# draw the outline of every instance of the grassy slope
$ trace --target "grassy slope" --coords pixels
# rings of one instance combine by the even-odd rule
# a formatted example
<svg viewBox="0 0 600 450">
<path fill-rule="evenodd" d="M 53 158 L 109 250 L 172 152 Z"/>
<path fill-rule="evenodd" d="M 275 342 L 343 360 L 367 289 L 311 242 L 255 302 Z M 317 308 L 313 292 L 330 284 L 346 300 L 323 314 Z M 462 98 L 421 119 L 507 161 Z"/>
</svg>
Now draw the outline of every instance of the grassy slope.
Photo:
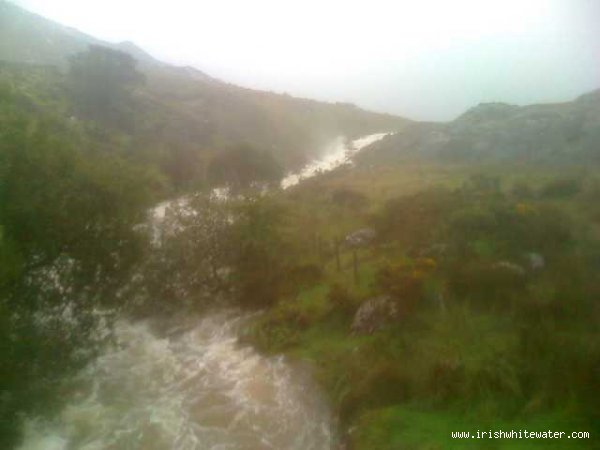
<svg viewBox="0 0 600 450">
<path fill-rule="evenodd" d="M 450 305 L 446 312 L 427 305 L 399 327 L 393 327 L 369 336 L 353 336 L 349 334 L 350 315 L 329 299 L 329 289 L 336 283 L 346 286 L 352 299 L 350 309 L 355 310 L 360 301 L 377 293 L 374 283 L 376 271 L 384 264 L 406 258 L 404 248 L 392 244 L 359 251 L 360 270 L 358 283 L 353 279 L 351 252 L 343 252 L 340 272 L 331 254 L 319 254 L 314 243 L 314 235 L 327 242 L 370 223 L 369 219 L 388 199 L 439 186 L 457 188 L 473 174 L 501 175 L 505 188 L 526 180 L 534 190 L 565 174 L 585 180 L 584 186 L 593 193 L 598 181 L 586 168 L 545 168 L 488 166 L 484 167 L 415 164 L 404 166 L 340 170 L 308 182 L 285 194 L 283 200 L 295 211 L 288 225 L 288 234 L 301 243 L 301 259 L 314 262 L 324 269 L 323 279 L 315 285 L 308 286 L 274 306 L 254 328 L 254 342 L 268 352 L 281 352 L 316 363 L 317 375 L 329 394 L 333 405 L 352 432 L 349 438 L 355 449 L 392 449 L 403 448 L 426 449 L 478 448 L 501 449 L 544 448 L 590 448 L 590 441 L 563 440 L 557 441 L 489 440 L 457 441 L 450 438 L 450 431 L 503 430 L 515 429 L 569 431 L 590 430 L 589 418 L 575 401 L 556 401 L 540 392 L 523 393 L 518 384 L 510 356 L 520 348 L 511 314 L 502 315 L 490 310 L 477 311 L 464 305 Z M 455 391 L 451 401 L 441 400 L 426 381 L 433 366 L 459 354 L 472 377 L 458 396 Z M 573 198 L 550 200 L 554 206 L 562 209 L 597 233 L 600 215 Z M 350 189 L 364 195 L 369 201 L 360 208 L 341 208 L 331 204 L 332 193 L 340 189 Z M 407 392 L 387 392 L 391 387 L 405 384 Z M 497 383 L 502 394 L 498 396 L 488 385 Z M 579 197 L 589 198 L 590 192 Z"/>
</svg>

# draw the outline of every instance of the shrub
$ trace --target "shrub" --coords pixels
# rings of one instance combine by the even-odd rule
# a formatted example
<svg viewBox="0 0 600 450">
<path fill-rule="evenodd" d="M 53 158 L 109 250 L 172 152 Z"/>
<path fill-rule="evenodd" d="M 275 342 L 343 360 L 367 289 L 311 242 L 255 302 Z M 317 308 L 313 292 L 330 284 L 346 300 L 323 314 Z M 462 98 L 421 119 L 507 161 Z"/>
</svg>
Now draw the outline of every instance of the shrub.
<svg viewBox="0 0 600 450">
<path fill-rule="evenodd" d="M 535 194 L 534 191 L 529 184 L 523 181 L 519 181 L 512 186 L 511 191 L 512 196 L 518 199 L 527 200 L 533 198 Z"/>
<path fill-rule="evenodd" d="M 350 389 L 342 398 L 340 402 L 340 415 L 344 421 L 356 415 L 361 410 L 379 408 L 403 402 L 410 397 L 410 381 L 409 377 L 401 364 L 385 360 L 381 360 L 370 364 L 370 368 L 364 368 L 359 372 L 355 372 L 350 384 Z"/>
<path fill-rule="evenodd" d="M 368 202 L 367 197 L 363 194 L 357 191 L 351 189 L 343 188 L 339 188 L 334 191 L 331 195 L 332 202 L 340 206 L 350 208 L 356 208 L 356 209 L 364 207 Z"/>
<path fill-rule="evenodd" d="M 483 174 L 478 174 L 472 175 L 463 183 L 461 190 L 466 193 L 487 194 L 496 194 L 500 192 L 501 185 L 499 177 Z"/>
<path fill-rule="evenodd" d="M 334 283 L 331 287 L 329 291 L 328 298 L 334 309 L 334 311 L 338 311 L 346 315 L 351 315 L 355 310 L 357 301 L 351 294 L 348 289 L 339 283 Z"/>
<path fill-rule="evenodd" d="M 478 259 L 457 261 L 450 265 L 446 274 L 450 291 L 456 298 L 465 298 L 477 300 L 488 306 L 497 305 L 499 300 L 507 305 L 512 294 L 524 288 L 527 280 L 523 269 L 519 266 L 508 261 L 492 262 Z"/>
<path fill-rule="evenodd" d="M 318 265 L 311 263 L 301 264 L 295 265 L 286 270 L 286 280 L 291 291 L 294 292 L 299 289 L 309 287 L 319 282 L 323 276 L 323 271 Z"/>
<path fill-rule="evenodd" d="M 460 401 L 505 396 L 519 397 L 522 391 L 520 381 L 520 368 L 518 354 L 518 335 L 511 324 L 500 320 L 494 315 L 477 313 L 465 307 L 454 306 L 445 314 L 430 318 L 428 333 L 422 335 L 413 345 L 419 368 L 420 374 L 416 379 L 422 386 L 422 395 L 431 396 L 439 401 Z"/>
<path fill-rule="evenodd" d="M 301 331 L 306 329 L 316 319 L 316 314 L 308 308 L 304 307 L 296 302 L 287 301 L 278 303 L 272 310 L 263 316 L 255 323 L 250 331 L 250 340 L 262 350 L 270 352 L 281 351 L 298 343 Z"/>
<path fill-rule="evenodd" d="M 565 178 L 563 179 L 553 180 L 542 186 L 540 194 L 546 198 L 566 198 L 571 197 L 579 193 L 582 189 L 581 182 L 574 178 Z"/>
<path fill-rule="evenodd" d="M 275 202 L 270 198 L 256 198 L 245 203 L 240 207 L 235 222 L 232 227 L 231 244 L 235 249 L 232 266 L 233 272 L 233 278 L 239 302 L 251 307 L 272 305 L 279 299 L 282 293 L 286 270 L 292 257 L 289 244 L 285 239 L 283 231 L 283 219 L 285 211 L 280 204 Z"/>
<path fill-rule="evenodd" d="M 410 196 L 393 199 L 387 202 L 383 209 L 374 219 L 374 224 L 381 239 L 386 240 L 394 240 L 411 247 L 421 247 L 425 244 L 430 243 L 448 216 L 457 206 L 459 199 L 451 191 L 441 189 L 426 191 Z"/>
<path fill-rule="evenodd" d="M 378 289 L 390 295 L 397 302 L 400 317 L 408 316 L 423 299 L 425 294 L 425 282 L 436 268 L 437 264 L 435 260 L 431 258 L 418 258 L 418 259 L 400 263 L 393 265 L 388 264 L 383 266 L 376 274 L 375 284 Z"/>
</svg>

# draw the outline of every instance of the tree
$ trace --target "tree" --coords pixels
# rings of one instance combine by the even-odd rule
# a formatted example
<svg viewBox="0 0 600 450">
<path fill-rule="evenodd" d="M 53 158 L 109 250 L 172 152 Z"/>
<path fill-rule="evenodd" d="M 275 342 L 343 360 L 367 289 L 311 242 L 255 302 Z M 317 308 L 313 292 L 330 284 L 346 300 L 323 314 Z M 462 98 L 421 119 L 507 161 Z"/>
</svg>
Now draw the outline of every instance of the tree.
<svg viewBox="0 0 600 450">
<path fill-rule="evenodd" d="M 203 194 L 186 196 L 184 200 L 172 202 L 166 209 L 164 219 L 157 225 L 156 245 L 143 264 L 138 291 L 143 293 L 143 302 L 136 306 L 138 311 L 144 314 L 158 311 L 167 312 L 191 306 L 206 306 L 207 295 L 212 300 L 222 291 L 228 289 L 227 276 L 233 253 L 231 234 L 231 212 L 228 204 L 215 200 Z"/>
<path fill-rule="evenodd" d="M 144 81 L 144 77 L 136 69 L 136 62 L 133 57 L 123 52 L 96 45 L 91 45 L 88 51 L 74 55 L 70 60 L 69 85 L 75 107 L 78 113 L 87 119 L 91 119 L 112 127 L 121 128 L 131 127 L 131 89 Z"/>
<path fill-rule="evenodd" d="M 0 383 L 2 390 L 0 402 L 0 448 L 11 448 L 19 428 L 16 422 L 20 413 L 49 414 L 57 393 L 57 387 L 66 376 L 86 363 L 106 340 L 95 331 L 102 318 L 96 312 L 116 305 L 120 288 L 129 277 L 141 255 L 145 238 L 134 227 L 144 219 L 149 200 L 149 186 L 153 185 L 152 177 L 142 169 L 135 168 L 117 157 L 84 152 L 79 147 L 80 141 L 60 118 L 44 116 L 32 111 L 20 112 L 13 107 L 17 99 L 1 96 L 0 115 L 4 124 L 0 129 L 0 289 Z"/>
<path fill-rule="evenodd" d="M 263 151 L 262 152 L 247 144 L 241 144 L 229 148 L 215 157 L 211 162 L 208 168 L 208 175 L 209 179 L 213 185 L 226 186 L 235 191 L 247 189 L 253 186 L 264 184 L 268 185 L 277 183 L 282 178 L 283 172 L 282 168 L 269 152 Z"/>
<path fill-rule="evenodd" d="M 286 266 L 289 249 L 285 242 L 282 231 L 283 211 L 279 205 L 268 198 L 258 198 L 247 201 L 241 206 L 235 222 L 232 236 L 236 251 L 233 264 L 235 288 L 240 302 L 245 305 L 252 306 L 261 306 L 273 304 L 279 297 L 287 271 Z"/>
</svg>

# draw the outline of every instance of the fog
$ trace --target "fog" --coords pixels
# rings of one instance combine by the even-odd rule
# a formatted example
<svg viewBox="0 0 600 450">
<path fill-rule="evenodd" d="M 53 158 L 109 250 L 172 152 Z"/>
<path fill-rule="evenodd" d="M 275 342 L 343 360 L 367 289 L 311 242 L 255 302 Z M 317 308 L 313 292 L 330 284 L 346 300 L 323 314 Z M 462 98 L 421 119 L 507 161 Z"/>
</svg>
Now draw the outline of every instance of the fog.
<svg viewBox="0 0 600 450">
<path fill-rule="evenodd" d="M 239 85 L 324 100 L 352 102 L 369 109 L 425 120 L 449 120 L 478 102 L 499 101 L 519 104 L 566 101 L 600 86 L 600 4 L 594 1 L 574 0 L 432 1 L 393 1 L 375 0 L 364 2 L 302 0 L 281 2 L 272 0 L 192 2 L 173 0 L 169 2 L 44 0 L 22 0 L 15 2 L 34 12 L 102 39 L 113 41 L 131 40 L 157 58 L 171 63 L 192 65 L 216 77 Z"/>
</svg>

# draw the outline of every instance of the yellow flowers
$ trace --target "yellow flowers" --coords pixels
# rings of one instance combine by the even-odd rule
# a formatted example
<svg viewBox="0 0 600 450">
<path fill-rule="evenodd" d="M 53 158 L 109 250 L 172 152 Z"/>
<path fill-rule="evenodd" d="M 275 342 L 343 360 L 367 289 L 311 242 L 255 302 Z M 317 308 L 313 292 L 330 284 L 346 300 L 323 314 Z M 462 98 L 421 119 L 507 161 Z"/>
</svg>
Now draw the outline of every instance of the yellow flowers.
<svg viewBox="0 0 600 450">
<path fill-rule="evenodd" d="M 515 209 L 517 213 L 518 214 L 523 216 L 525 215 L 529 215 L 536 212 L 536 208 L 532 205 L 524 202 L 521 202 L 516 204 Z"/>
<path fill-rule="evenodd" d="M 435 270 L 437 266 L 437 262 L 432 258 L 419 258 L 415 260 L 410 276 L 414 279 L 419 280 L 424 279 L 428 275 Z"/>
<path fill-rule="evenodd" d="M 437 267 L 437 263 L 434 258 L 430 258 L 424 257 L 426 258 L 418 258 L 415 262 L 415 267 L 422 270 L 427 271 L 433 271 Z"/>
</svg>

